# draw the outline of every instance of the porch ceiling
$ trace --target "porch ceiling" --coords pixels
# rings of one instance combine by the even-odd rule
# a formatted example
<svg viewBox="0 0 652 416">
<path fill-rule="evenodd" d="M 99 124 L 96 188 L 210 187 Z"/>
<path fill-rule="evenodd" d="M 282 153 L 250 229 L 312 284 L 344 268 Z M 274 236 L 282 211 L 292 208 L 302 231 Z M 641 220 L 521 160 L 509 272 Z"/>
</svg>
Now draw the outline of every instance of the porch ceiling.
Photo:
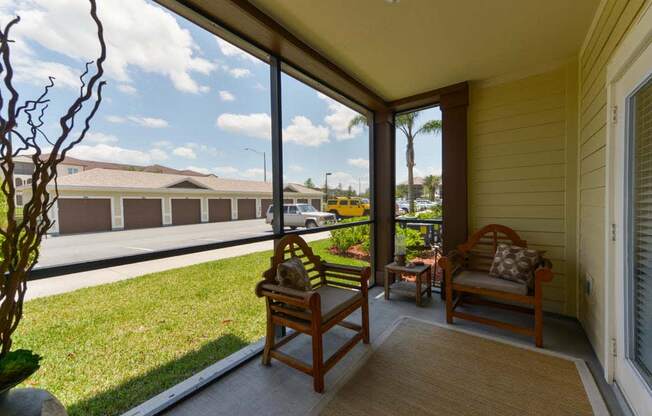
<svg viewBox="0 0 652 416">
<path fill-rule="evenodd" d="M 533 1 L 509 0 L 476 1 L 424 0 L 403 0 L 393 5 L 383 0 L 331 0 L 323 2 L 296 0 L 249 0 L 255 5 L 299 38 L 328 58 L 386 100 L 390 101 L 467 80 L 479 80 L 530 70 L 566 59 L 577 54 L 600 0 L 537 0 Z"/>
</svg>

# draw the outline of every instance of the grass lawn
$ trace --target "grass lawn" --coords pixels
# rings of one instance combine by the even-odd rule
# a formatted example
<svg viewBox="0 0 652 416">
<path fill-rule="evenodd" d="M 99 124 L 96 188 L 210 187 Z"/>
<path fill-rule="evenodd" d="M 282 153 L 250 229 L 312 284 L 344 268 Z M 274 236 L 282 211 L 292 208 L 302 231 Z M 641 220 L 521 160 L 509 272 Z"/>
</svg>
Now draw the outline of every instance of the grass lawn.
<svg viewBox="0 0 652 416">
<path fill-rule="evenodd" d="M 24 317 L 16 333 L 14 347 L 31 349 L 44 357 L 41 369 L 25 384 L 47 389 L 57 396 L 67 408 L 70 415 L 114 415 L 122 413 L 263 336 L 265 318 L 263 300 L 254 296 L 254 287 L 267 267 L 272 253 L 267 251 L 151 274 L 120 282 L 84 289 L 69 293 L 30 301 L 25 304 Z M 329 239 L 311 243 L 312 248 L 327 261 L 349 264 L 362 265 L 361 261 L 335 256 L 328 252 Z"/>
</svg>

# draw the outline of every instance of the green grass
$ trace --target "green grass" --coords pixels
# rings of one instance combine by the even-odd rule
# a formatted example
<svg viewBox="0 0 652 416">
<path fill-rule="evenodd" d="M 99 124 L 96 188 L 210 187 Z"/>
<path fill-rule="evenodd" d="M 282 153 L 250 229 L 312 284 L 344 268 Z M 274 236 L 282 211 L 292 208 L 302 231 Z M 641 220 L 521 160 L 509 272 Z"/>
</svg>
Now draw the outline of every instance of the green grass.
<svg viewBox="0 0 652 416">
<path fill-rule="evenodd" d="M 208 366 L 262 337 L 264 333 L 264 302 L 255 296 L 254 287 L 267 267 L 272 253 L 267 251 L 151 274 L 120 282 L 84 289 L 69 293 L 30 301 L 25 304 L 24 317 L 15 335 L 14 349 L 28 348 L 43 356 L 40 370 L 28 380 L 27 385 L 48 389 L 65 404 L 71 416 L 114 415 L 124 412 Z M 358 265 L 364 262 L 332 255 L 328 252 L 329 240 L 310 243 L 312 248 L 327 261 Z"/>
</svg>

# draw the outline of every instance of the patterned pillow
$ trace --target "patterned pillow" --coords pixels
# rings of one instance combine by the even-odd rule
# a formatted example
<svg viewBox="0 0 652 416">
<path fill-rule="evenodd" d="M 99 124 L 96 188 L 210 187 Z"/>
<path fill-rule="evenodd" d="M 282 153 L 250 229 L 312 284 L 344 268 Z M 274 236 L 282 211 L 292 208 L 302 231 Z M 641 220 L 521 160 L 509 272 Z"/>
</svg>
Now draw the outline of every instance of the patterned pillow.
<svg viewBox="0 0 652 416">
<path fill-rule="evenodd" d="M 280 285 L 286 287 L 298 290 L 307 291 L 311 290 L 311 285 L 309 277 L 301 260 L 296 257 L 292 257 L 292 258 L 278 265 L 277 270 L 276 279 Z"/>
<path fill-rule="evenodd" d="M 528 284 L 526 285 L 531 286 L 535 270 L 541 259 L 540 253 L 536 250 L 504 244 L 499 244 L 496 251 L 495 256 L 489 274 L 494 277 L 502 278 L 508 280 Z"/>
</svg>

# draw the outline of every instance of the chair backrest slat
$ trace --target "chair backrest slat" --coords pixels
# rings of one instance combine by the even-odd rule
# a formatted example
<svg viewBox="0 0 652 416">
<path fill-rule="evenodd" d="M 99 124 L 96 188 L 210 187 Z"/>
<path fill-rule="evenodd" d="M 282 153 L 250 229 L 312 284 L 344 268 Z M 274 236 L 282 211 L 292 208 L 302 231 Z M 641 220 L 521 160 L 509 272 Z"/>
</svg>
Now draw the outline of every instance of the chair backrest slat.
<svg viewBox="0 0 652 416">
<path fill-rule="evenodd" d="M 321 258 L 315 254 L 305 241 L 300 237 L 296 235 L 287 235 L 278 242 L 274 252 L 274 256 L 271 259 L 271 267 L 263 273 L 264 279 L 269 282 L 275 282 L 276 278 L 276 270 L 279 264 L 293 257 L 299 258 L 305 267 L 314 289 L 324 282 L 325 277 L 323 272 L 323 268 Z"/>
<path fill-rule="evenodd" d="M 527 242 L 519 237 L 515 231 L 508 227 L 496 224 L 490 224 L 477 231 L 469 238 L 467 242 L 458 246 L 458 251 L 464 256 L 465 262 L 464 267 L 472 270 L 485 271 L 489 271 L 497 248 L 498 244 L 502 243 L 509 244 L 521 247 L 527 247 Z"/>
</svg>

